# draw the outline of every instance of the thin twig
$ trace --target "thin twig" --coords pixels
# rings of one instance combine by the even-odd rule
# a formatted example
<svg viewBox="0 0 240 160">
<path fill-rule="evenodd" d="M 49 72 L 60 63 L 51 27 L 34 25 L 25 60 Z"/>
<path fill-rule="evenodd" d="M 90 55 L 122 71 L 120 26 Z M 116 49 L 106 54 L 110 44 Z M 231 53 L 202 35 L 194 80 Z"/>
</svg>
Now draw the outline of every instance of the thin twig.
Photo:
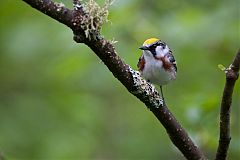
<svg viewBox="0 0 240 160">
<path fill-rule="evenodd" d="M 232 96 L 235 83 L 238 78 L 239 74 L 240 62 L 240 49 L 239 49 L 233 62 L 226 70 L 226 81 L 223 93 L 221 105 L 220 118 L 220 132 L 219 143 L 216 155 L 215 160 L 225 160 L 227 156 L 227 153 L 229 146 L 231 138 L 230 133 L 230 115 L 232 99 Z"/>
</svg>

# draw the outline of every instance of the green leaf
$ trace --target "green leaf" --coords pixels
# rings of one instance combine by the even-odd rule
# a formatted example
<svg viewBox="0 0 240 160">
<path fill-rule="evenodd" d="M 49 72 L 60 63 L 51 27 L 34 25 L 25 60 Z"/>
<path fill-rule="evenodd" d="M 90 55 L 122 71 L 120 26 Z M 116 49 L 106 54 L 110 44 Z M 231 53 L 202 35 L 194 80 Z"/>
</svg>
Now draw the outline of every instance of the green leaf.
<svg viewBox="0 0 240 160">
<path fill-rule="evenodd" d="M 218 64 L 218 68 L 223 71 L 227 70 L 226 69 L 226 67 L 221 64 Z"/>
</svg>

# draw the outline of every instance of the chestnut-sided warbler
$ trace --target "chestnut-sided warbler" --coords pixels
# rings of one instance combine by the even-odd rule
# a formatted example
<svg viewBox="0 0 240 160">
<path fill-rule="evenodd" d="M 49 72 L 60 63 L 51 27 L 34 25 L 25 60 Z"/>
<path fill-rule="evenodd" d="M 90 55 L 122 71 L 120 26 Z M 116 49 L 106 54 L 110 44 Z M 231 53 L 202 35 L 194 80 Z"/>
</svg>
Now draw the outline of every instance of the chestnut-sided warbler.
<svg viewBox="0 0 240 160">
<path fill-rule="evenodd" d="M 142 54 L 137 65 L 140 72 L 143 77 L 148 81 L 155 84 L 160 85 L 161 95 L 164 102 L 163 92 L 162 91 L 162 86 L 167 84 L 171 81 L 176 79 L 177 68 L 175 59 L 172 53 L 172 52 L 165 42 L 162 41 L 156 38 L 149 38 L 151 39 L 147 39 L 139 49 L 143 50 L 142 51 Z"/>
</svg>

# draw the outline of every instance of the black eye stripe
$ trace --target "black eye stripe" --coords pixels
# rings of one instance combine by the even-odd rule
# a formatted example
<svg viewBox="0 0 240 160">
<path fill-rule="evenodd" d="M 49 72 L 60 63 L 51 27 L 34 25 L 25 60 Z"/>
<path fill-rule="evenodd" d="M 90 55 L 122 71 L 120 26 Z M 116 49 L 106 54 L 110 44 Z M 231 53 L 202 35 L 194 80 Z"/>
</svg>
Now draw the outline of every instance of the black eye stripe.
<svg viewBox="0 0 240 160">
<path fill-rule="evenodd" d="M 150 47 L 149 51 L 155 56 L 156 55 L 156 51 L 155 48 L 157 47 L 152 48 L 154 47 Z"/>
<path fill-rule="evenodd" d="M 156 48 L 158 46 L 162 46 L 163 50 L 164 49 L 166 48 L 166 44 L 163 42 L 159 41 L 155 43 L 148 47 L 151 49 L 151 50 Z"/>
<path fill-rule="evenodd" d="M 159 46 L 161 46 L 165 48 L 166 44 L 163 42 L 158 42 L 159 44 Z"/>
<path fill-rule="evenodd" d="M 164 43 L 161 44 L 161 45 L 164 50 L 166 48 L 166 44 Z"/>
<path fill-rule="evenodd" d="M 165 49 L 166 47 L 166 43 L 161 41 L 157 41 L 159 42 L 156 42 L 149 46 L 148 49 L 153 55 L 154 56 L 156 56 L 157 52 L 156 54 L 156 47 L 158 46 L 162 46 L 162 49 Z"/>
</svg>

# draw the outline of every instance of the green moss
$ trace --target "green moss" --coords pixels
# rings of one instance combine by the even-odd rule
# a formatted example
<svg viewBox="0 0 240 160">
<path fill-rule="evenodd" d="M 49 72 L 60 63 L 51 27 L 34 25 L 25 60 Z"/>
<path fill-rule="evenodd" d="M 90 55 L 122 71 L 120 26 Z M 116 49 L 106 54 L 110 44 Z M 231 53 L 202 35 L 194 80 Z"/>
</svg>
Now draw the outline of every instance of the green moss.
<svg viewBox="0 0 240 160">
<path fill-rule="evenodd" d="M 102 27 L 104 23 L 108 22 L 108 17 L 109 13 L 108 9 L 109 7 L 113 2 L 113 0 L 105 0 L 105 2 L 103 6 L 102 7 L 97 3 L 93 0 L 89 0 L 89 1 L 84 3 L 83 6 L 83 8 L 86 14 L 86 18 L 85 16 L 82 22 L 82 26 L 85 31 L 85 34 L 87 38 L 91 38 L 90 35 L 90 34 L 98 33 L 100 32 Z"/>
</svg>

